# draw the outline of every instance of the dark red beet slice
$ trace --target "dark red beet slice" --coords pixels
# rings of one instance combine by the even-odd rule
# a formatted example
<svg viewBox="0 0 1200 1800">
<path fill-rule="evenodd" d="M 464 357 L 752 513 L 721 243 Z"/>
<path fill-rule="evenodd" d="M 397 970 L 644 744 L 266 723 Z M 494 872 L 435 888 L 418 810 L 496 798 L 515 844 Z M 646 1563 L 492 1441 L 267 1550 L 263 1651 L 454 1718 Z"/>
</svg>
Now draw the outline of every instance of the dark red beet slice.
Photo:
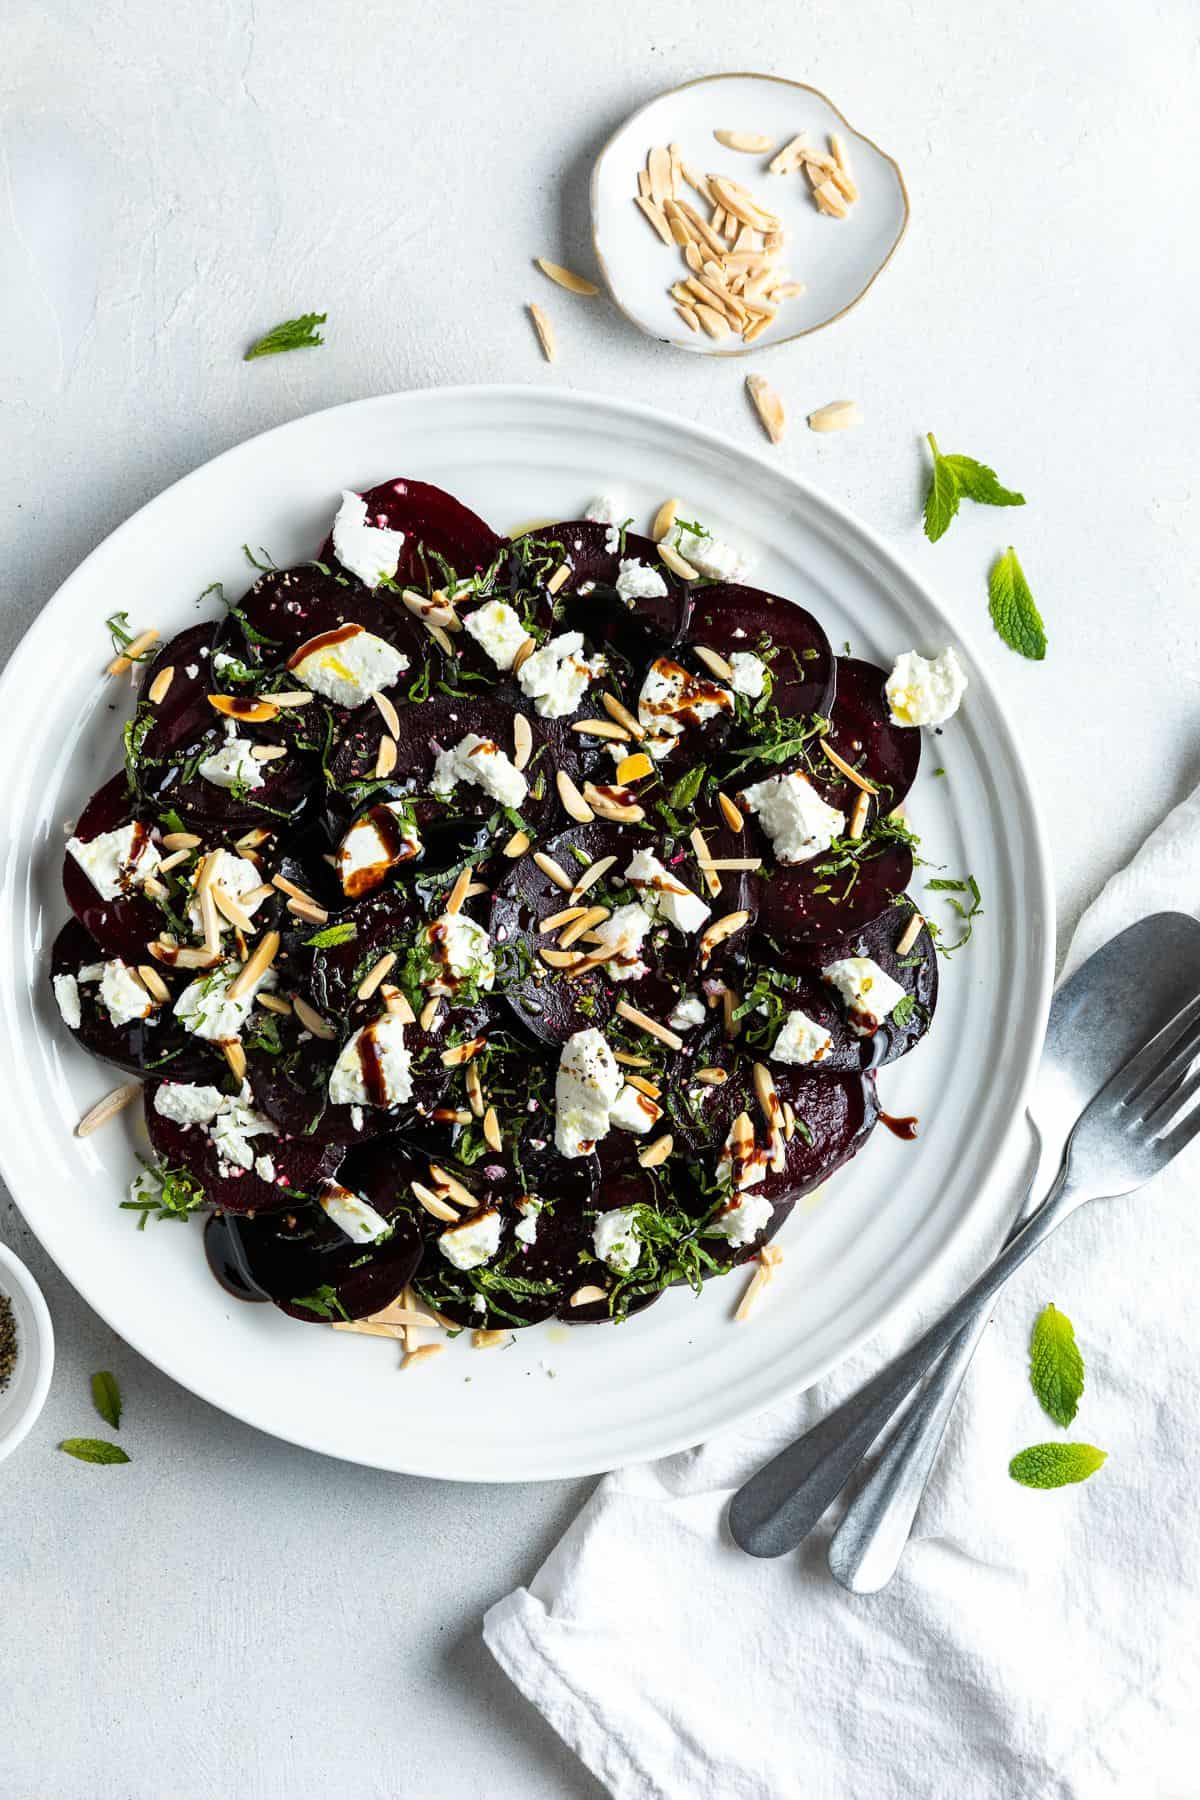
<svg viewBox="0 0 1200 1800">
<path fill-rule="evenodd" d="M 769 662 L 773 681 L 771 700 L 785 719 L 816 713 L 826 716 L 835 692 L 835 658 L 826 634 L 812 614 L 789 600 L 739 584 L 715 584 L 693 590 L 691 614 L 685 636 L 689 645 L 704 645 L 728 659 L 736 650 L 759 654 L 773 646 L 776 654 Z"/>
<path fill-rule="evenodd" d="M 878 809 L 886 814 L 901 804 L 916 778 L 921 756 L 921 730 L 893 726 L 884 692 L 887 672 L 861 659 L 837 658 L 836 694 L 826 743 L 879 790 Z M 826 802 L 849 814 L 861 789 L 839 774 L 817 746 L 810 757 L 814 781 Z"/>
<path fill-rule="evenodd" d="M 670 1214 L 676 1211 L 666 1185 L 658 1171 L 641 1169 L 636 1159 L 639 1140 L 624 1132 L 614 1131 L 601 1141 L 598 1152 L 601 1175 L 593 1203 L 594 1215 L 587 1222 L 585 1247 L 594 1260 L 580 1267 L 573 1292 L 584 1286 L 601 1286 L 609 1298 L 572 1305 L 569 1291 L 559 1311 L 559 1317 L 573 1324 L 599 1324 L 616 1322 L 646 1309 L 660 1299 L 665 1287 L 644 1285 L 650 1266 L 643 1250 L 643 1265 L 626 1281 L 595 1256 L 592 1234 L 598 1214 L 634 1206 L 647 1206 Z M 615 1302 L 611 1297 L 618 1289 Z"/>
<path fill-rule="evenodd" d="M 452 576 L 461 581 L 486 572 L 500 555 L 506 544 L 481 518 L 447 492 L 434 485 L 407 478 L 393 478 L 363 492 L 369 523 L 406 533 L 395 578 L 396 586 L 411 586 L 426 592 L 445 585 Z M 338 571 L 331 534 L 323 543 L 319 559 Z"/>
<path fill-rule="evenodd" d="M 904 891 L 913 871 L 913 853 L 906 843 L 867 837 L 864 850 L 852 868 L 831 869 L 829 857 L 819 854 L 809 862 L 796 865 L 778 865 L 763 883 L 758 924 L 760 932 L 779 947 L 828 942 L 855 934 L 883 914 Z"/>
<path fill-rule="evenodd" d="M 264 782 L 240 799 L 233 790 L 216 784 L 198 774 L 198 763 L 219 751 L 225 740 L 224 722 L 205 701 L 205 713 L 197 717 L 195 733 L 174 746 L 166 763 L 153 763 L 151 739 L 147 739 L 138 767 L 138 780 L 148 803 L 157 810 L 172 808 L 199 831 L 242 831 L 259 824 L 273 829 L 280 822 L 296 821 L 308 802 L 317 770 L 316 752 L 295 746 L 308 723 L 239 724 L 238 735 L 270 748 L 283 744 L 289 751 L 284 758 L 263 763 Z"/>
<path fill-rule="evenodd" d="M 174 1079 L 203 1082 L 218 1081 L 228 1068 L 217 1046 L 204 1044 L 186 1031 L 174 1017 L 170 1002 L 156 1009 L 149 1019 L 115 1027 L 105 1006 L 100 1002 L 98 982 L 79 983 L 81 1022 L 78 1028 L 70 1027 L 73 1037 L 90 1053 L 131 1073 L 167 1075 Z M 51 978 L 62 975 L 77 975 L 80 968 L 107 961 L 106 954 L 78 920 L 70 920 L 59 932 L 51 952 Z M 181 990 L 184 983 L 176 980 L 176 990 Z"/>
<path fill-rule="evenodd" d="M 118 956 L 135 963 L 145 959 L 147 942 L 157 936 L 165 921 L 159 906 L 136 891 L 111 901 L 104 900 L 73 855 L 64 854 L 63 879 L 64 894 L 73 912 L 106 955 Z M 92 796 L 80 816 L 73 835 L 85 843 L 139 818 L 148 830 L 157 826 L 153 808 L 134 806 L 124 773 L 118 773 Z"/>
<path fill-rule="evenodd" d="M 180 1125 L 156 1112 L 153 1099 L 161 1083 L 150 1083 L 145 1092 L 146 1121 L 151 1144 L 160 1161 L 171 1168 L 186 1167 L 204 1189 L 207 1200 L 221 1210 L 240 1214 L 273 1212 L 296 1206 L 298 1202 L 315 1194 L 322 1180 L 333 1176 L 344 1154 L 343 1147 L 320 1144 L 308 1138 L 263 1135 L 253 1140 L 260 1154 L 269 1154 L 276 1168 L 274 1181 L 264 1181 L 253 1170 L 222 1174 L 219 1158 L 206 1127 Z"/>
<path fill-rule="evenodd" d="M 393 1227 L 389 1236 L 370 1245 L 352 1241 L 315 1203 L 253 1219 L 229 1219 L 228 1226 L 235 1264 L 244 1281 L 267 1296 L 288 1316 L 306 1323 L 328 1323 L 341 1318 L 360 1319 L 383 1310 L 396 1300 L 417 1269 L 422 1255 L 422 1239 L 400 1195 L 367 1194 L 364 1188 L 343 1182 L 353 1192 L 360 1192 Z"/>
<path fill-rule="evenodd" d="M 688 587 L 659 561 L 658 546 L 649 539 L 627 532 L 623 551 L 608 551 L 609 526 L 578 519 L 536 529 L 515 540 L 509 555 L 508 578 L 512 592 L 537 591 L 562 560 L 569 562 L 570 574 L 556 595 L 566 629 L 577 629 L 607 649 L 610 642 L 626 653 L 641 657 L 649 644 L 662 645 L 676 643 L 684 628 L 688 607 Z M 635 559 L 658 572 L 668 587 L 664 596 L 638 599 L 630 606 L 616 596 L 615 588 L 622 560 Z"/>
<path fill-rule="evenodd" d="M 187 628 L 164 645 L 145 669 L 139 685 L 139 699 L 153 715 L 154 723 L 143 744 L 148 754 L 164 755 L 186 736 L 194 735 L 199 721 L 208 724 L 206 695 L 220 687 L 213 669 L 213 655 L 228 636 L 228 622 L 209 620 Z M 150 702 L 147 697 L 154 683 L 169 668 L 173 671 L 167 691 L 159 703 Z"/>
<path fill-rule="evenodd" d="M 411 673 L 401 681 L 413 680 L 431 643 L 429 635 L 397 594 L 388 589 L 370 590 L 332 564 L 328 573 L 313 563 L 272 571 L 260 577 L 244 598 L 239 609 L 247 630 L 237 651 L 253 663 L 267 668 L 282 665 L 307 641 L 353 623 L 388 642 L 410 659 Z M 231 628 L 236 632 L 241 622 L 235 617 Z"/>
</svg>

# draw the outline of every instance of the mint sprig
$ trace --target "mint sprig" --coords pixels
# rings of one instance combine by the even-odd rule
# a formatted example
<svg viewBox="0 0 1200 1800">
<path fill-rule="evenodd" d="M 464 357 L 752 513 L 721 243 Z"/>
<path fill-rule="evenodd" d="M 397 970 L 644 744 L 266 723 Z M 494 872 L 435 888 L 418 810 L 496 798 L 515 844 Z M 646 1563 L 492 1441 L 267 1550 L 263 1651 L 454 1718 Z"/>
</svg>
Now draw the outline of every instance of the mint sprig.
<svg viewBox="0 0 1200 1800">
<path fill-rule="evenodd" d="M 1009 1465 L 1009 1474 L 1015 1481 L 1030 1488 L 1053 1489 L 1085 1481 L 1100 1468 L 1106 1459 L 1107 1453 L 1089 1444 L 1049 1442 L 1030 1446 L 1013 1457 Z"/>
<path fill-rule="evenodd" d="M 60 1441 L 58 1449 L 78 1460 L 95 1464 L 127 1464 L 131 1460 L 125 1451 L 118 1446 L 103 1440 L 83 1438 L 75 1438 Z"/>
<path fill-rule="evenodd" d="M 1014 549 L 1010 546 L 994 563 L 989 576 L 989 612 L 997 632 L 1008 646 L 1030 660 L 1044 660 L 1047 642 L 1044 624 Z"/>
<path fill-rule="evenodd" d="M 323 337 L 314 330 L 315 326 L 326 323 L 327 313 L 309 313 L 283 322 L 262 337 L 245 352 L 244 360 L 251 360 L 263 356 L 287 352 L 305 347 L 315 347 L 325 343 Z"/>
<path fill-rule="evenodd" d="M 1043 1409 L 1056 1424 L 1065 1428 L 1073 1423 L 1084 1388 L 1084 1365 L 1071 1321 L 1052 1304 L 1048 1304 L 1035 1321 L 1030 1344 L 1030 1380 L 1033 1391 Z"/>
<path fill-rule="evenodd" d="M 115 1429 L 119 1429 L 122 1412 L 122 1398 L 119 1386 L 114 1376 L 108 1370 L 94 1373 L 91 1379 L 91 1389 L 94 1406 L 100 1417 Z"/>
<path fill-rule="evenodd" d="M 1002 485 L 994 470 L 973 458 L 960 454 L 942 455 L 933 434 L 926 435 L 934 460 L 924 511 L 924 527 L 927 538 L 934 543 L 945 534 L 958 511 L 960 499 L 965 497 L 979 504 L 998 506 L 1017 506 L 1026 504 L 1023 495 Z"/>
</svg>

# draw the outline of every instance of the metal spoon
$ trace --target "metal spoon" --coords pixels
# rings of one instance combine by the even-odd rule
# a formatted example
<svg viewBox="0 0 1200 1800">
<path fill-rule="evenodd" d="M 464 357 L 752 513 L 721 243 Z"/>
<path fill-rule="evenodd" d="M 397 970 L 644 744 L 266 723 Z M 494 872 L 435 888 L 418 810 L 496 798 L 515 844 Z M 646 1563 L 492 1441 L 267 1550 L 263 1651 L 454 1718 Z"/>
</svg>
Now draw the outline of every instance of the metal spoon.
<svg viewBox="0 0 1200 1800">
<path fill-rule="evenodd" d="M 923 1373 L 984 1312 L 1009 1275 L 1058 1224 L 1085 1199 L 1132 1190 L 1165 1162 L 1200 1125 L 1200 1110 L 1168 1137 L 1143 1120 L 1145 1101 L 1128 1111 L 1145 1058 L 1171 1063 L 1170 1077 L 1157 1077 L 1164 1094 L 1170 1093 L 1179 1056 L 1154 1041 L 1116 1076 L 1088 1107 L 1072 1135 L 1067 1158 L 1051 1196 L 1014 1235 L 988 1271 L 915 1344 L 815 1428 L 788 1448 L 743 1486 L 730 1505 L 730 1527 L 735 1540 L 751 1554 L 771 1557 L 794 1547 L 817 1522 Z M 1166 914 L 1144 922 L 1102 951 L 1101 976 L 1094 1003 L 1077 975 L 1057 1020 L 1075 1015 L 1075 1027 L 1088 1049 L 1042 1066 L 1037 1086 L 1050 1116 L 1068 1122 L 1106 1074 L 1111 1053 L 1102 1044 L 1123 1013 L 1154 995 L 1154 1012 L 1141 1014 L 1144 1029 L 1153 1030 L 1168 982 L 1174 1003 L 1200 986 L 1194 972 L 1199 961 L 1196 923 L 1184 915 Z M 1135 1131 L 1122 1129 L 1132 1116 L 1140 1121 Z M 1193 1080 L 1185 1092 L 1193 1100 L 1198 1081 Z M 1129 952 L 1136 951 L 1137 975 Z"/>
</svg>

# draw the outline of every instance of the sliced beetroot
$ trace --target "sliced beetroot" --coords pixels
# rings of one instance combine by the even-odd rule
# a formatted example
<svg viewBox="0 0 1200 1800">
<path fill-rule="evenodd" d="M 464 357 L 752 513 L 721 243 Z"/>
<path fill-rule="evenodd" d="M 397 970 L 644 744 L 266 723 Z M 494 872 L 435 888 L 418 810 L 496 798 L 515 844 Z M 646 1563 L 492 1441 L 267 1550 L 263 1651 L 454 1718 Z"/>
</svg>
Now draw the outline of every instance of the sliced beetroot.
<svg viewBox="0 0 1200 1800">
<path fill-rule="evenodd" d="M 175 1079 L 206 1082 L 219 1079 L 228 1068 L 217 1046 L 207 1045 L 186 1032 L 174 1016 L 169 1003 L 155 1007 L 146 1019 L 115 1027 L 99 995 L 99 981 L 78 982 L 81 1017 L 79 1027 L 68 1027 L 81 1046 L 92 1054 L 120 1068 L 138 1075 L 169 1075 Z M 51 953 L 51 980 L 59 976 L 78 976 L 79 970 L 107 961 L 106 954 L 78 920 L 71 919 L 59 932 Z M 176 980 L 176 992 L 181 990 L 183 983 Z"/>
<path fill-rule="evenodd" d="M 360 1319 L 381 1311 L 397 1299 L 419 1265 L 423 1251 L 421 1236 L 400 1196 L 368 1195 L 356 1184 L 342 1182 L 352 1192 L 361 1193 L 391 1225 L 390 1234 L 374 1243 L 353 1242 L 315 1202 L 250 1220 L 244 1217 L 228 1220 L 230 1244 L 237 1270 L 246 1284 L 267 1296 L 286 1314 L 302 1322 L 327 1324 L 341 1318 Z"/>
<path fill-rule="evenodd" d="M 872 806 L 886 814 L 902 803 L 916 778 L 921 756 L 921 730 L 893 726 L 884 692 L 887 672 L 862 659 L 837 658 L 836 695 L 825 743 L 876 787 L 879 796 Z M 849 814 L 861 790 L 838 772 L 818 746 L 809 758 L 815 782 L 827 803 Z"/>
<path fill-rule="evenodd" d="M 831 852 L 799 865 L 777 865 L 762 885 L 758 925 L 762 935 L 779 947 L 828 942 L 854 934 L 879 917 L 902 895 L 913 872 L 913 854 L 907 843 L 887 838 L 866 838 L 862 852 L 847 866 L 838 866 L 843 859 Z"/>
<path fill-rule="evenodd" d="M 771 701 L 783 718 L 793 719 L 810 714 L 827 715 L 835 694 L 835 657 L 825 632 L 811 613 L 788 599 L 742 585 L 719 583 L 695 589 L 685 636 L 688 644 L 706 646 L 727 659 L 739 651 L 762 655 L 774 650 L 769 662 L 773 682 Z"/>
<path fill-rule="evenodd" d="M 153 717 L 153 724 L 142 746 L 148 753 L 165 754 L 185 737 L 194 735 L 198 721 L 208 722 L 205 712 L 208 694 L 221 686 L 215 676 L 212 657 L 228 635 L 227 621 L 206 621 L 188 628 L 164 644 L 151 663 L 146 666 L 139 685 L 139 700 Z M 169 668 L 172 672 L 166 692 L 157 703 L 148 699 L 151 690 Z"/>
<path fill-rule="evenodd" d="M 646 1207 L 671 1216 L 678 1216 L 663 1177 L 657 1170 L 642 1170 L 636 1159 L 640 1141 L 626 1133 L 613 1131 L 598 1146 L 600 1180 L 592 1203 L 593 1211 L 587 1222 L 586 1247 L 594 1260 L 580 1267 L 577 1285 L 567 1293 L 558 1317 L 573 1324 L 615 1323 L 644 1310 L 660 1298 L 667 1284 L 649 1285 L 649 1256 L 643 1251 L 641 1263 L 630 1278 L 624 1278 L 596 1257 L 592 1233 L 599 1214 L 631 1207 Z M 603 1287 L 606 1298 L 572 1304 L 571 1295 L 586 1287 Z"/>
<path fill-rule="evenodd" d="M 68 904 L 87 931 L 105 953 L 136 963 L 145 959 L 147 942 L 157 936 L 165 921 L 161 909 L 137 889 L 112 901 L 104 900 L 72 853 L 66 852 L 63 863 L 63 887 Z M 149 833 L 157 829 L 157 816 L 150 805 L 135 805 L 124 773 L 118 773 L 92 796 L 80 816 L 73 835 L 85 843 L 137 819 Z"/>
<path fill-rule="evenodd" d="M 369 524 L 401 531 L 406 535 L 394 581 L 398 587 L 411 586 L 427 593 L 456 579 L 461 582 L 486 572 L 503 552 L 507 541 L 496 534 L 482 519 L 449 493 L 434 485 L 407 478 L 393 478 L 362 492 Z M 341 574 L 329 535 L 322 546 L 319 559 Z"/>
<path fill-rule="evenodd" d="M 432 640 L 398 595 L 389 589 L 370 590 L 332 564 L 327 571 L 313 563 L 289 569 L 272 570 L 261 576 L 242 600 L 231 627 L 243 637 L 237 652 L 263 668 L 282 667 L 305 642 L 354 623 L 384 640 L 409 657 L 414 676 Z"/>
<path fill-rule="evenodd" d="M 264 782 L 240 798 L 237 790 L 221 786 L 201 776 L 197 765 L 220 750 L 226 738 L 223 720 L 211 708 L 198 720 L 196 734 L 178 745 L 165 763 L 149 761 L 149 739 L 137 772 L 146 801 L 157 810 L 174 809 L 198 832 L 238 832 L 259 825 L 274 829 L 280 821 L 291 823 L 299 818 L 310 799 L 319 762 L 315 752 L 295 747 L 296 724 L 239 724 L 236 734 L 266 748 L 286 747 L 286 757 L 263 763 Z"/>
<path fill-rule="evenodd" d="M 652 540 L 626 532 L 623 549 L 608 550 L 611 528 L 598 522 L 574 520 L 538 528 L 513 541 L 508 562 L 508 579 L 512 593 L 538 592 L 564 559 L 570 572 L 555 596 L 565 629 L 577 629 L 606 649 L 610 641 L 621 651 L 641 656 L 649 644 L 666 645 L 676 642 L 684 629 L 688 607 L 688 587 L 660 562 L 658 547 Z M 616 584 L 623 560 L 635 560 L 658 573 L 667 586 L 665 595 L 636 599 L 630 606 L 616 595 Z"/>
<path fill-rule="evenodd" d="M 315 1194 L 322 1180 L 333 1176 L 344 1154 L 343 1147 L 320 1144 L 309 1138 L 264 1134 L 252 1140 L 257 1155 L 269 1155 L 275 1168 L 273 1179 L 265 1180 L 252 1170 L 223 1168 L 206 1125 L 183 1126 L 165 1117 L 154 1108 L 155 1095 L 163 1083 L 149 1083 L 145 1092 L 146 1121 L 151 1144 L 162 1165 L 172 1168 L 185 1167 L 202 1186 L 207 1200 L 218 1209 L 239 1214 L 272 1212 L 291 1207 Z"/>
</svg>

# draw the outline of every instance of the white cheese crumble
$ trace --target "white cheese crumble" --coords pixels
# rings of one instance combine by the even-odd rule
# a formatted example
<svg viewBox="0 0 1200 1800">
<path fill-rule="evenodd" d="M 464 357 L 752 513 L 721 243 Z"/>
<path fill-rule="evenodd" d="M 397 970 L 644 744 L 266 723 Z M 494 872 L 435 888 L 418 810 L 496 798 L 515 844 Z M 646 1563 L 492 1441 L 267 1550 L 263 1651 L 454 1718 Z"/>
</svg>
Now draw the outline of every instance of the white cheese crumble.
<svg viewBox="0 0 1200 1800">
<path fill-rule="evenodd" d="M 501 1234 L 501 1218 L 498 1211 L 491 1209 L 441 1233 L 438 1238 L 439 1249 L 448 1262 L 459 1271 L 467 1271 L 486 1263 L 498 1251 Z"/>
<path fill-rule="evenodd" d="M 504 806 L 520 807 L 529 791 L 525 774 L 516 768 L 506 753 L 492 740 L 469 732 L 455 748 L 439 752 L 431 782 L 431 792 L 439 799 L 449 799 L 460 781 L 473 782 Z"/>
<path fill-rule="evenodd" d="M 157 1088 L 154 1100 L 155 1112 L 185 1127 L 206 1126 L 218 1156 L 220 1173 L 224 1176 L 234 1169 L 246 1171 L 254 1168 L 260 1179 L 273 1180 L 275 1171 L 271 1157 L 256 1155 L 251 1139 L 256 1137 L 278 1135 L 277 1126 L 253 1108 L 253 1096 L 248 1083 L 244 1083 L 238 1095 L 229 1097 L 213 1086 L 168 1082 Z M 269 1173 L 263 1173 L 258 1164 L 269 1165 Z"/>
<path fill-rule="evenodd" d="M 703 1024 L 707 1015 L 707 1009 L 703 999 L 691 994 L 681 996 L 668 1018 L 667 1022 L 669 1027 L 677 1032 L 688 1030 Z"/>
<path fill-rule="evenodd" d="M 425 933 L 432 959 L 445 973 L 433 980 L 426 990 L 430 996 L 453 995 L 465 982 L 471 982 L 481 989 L 490 990 L 494 985 L 496 970 L 489 934 L 479 923 L 461 913 L 442 915 L 426 928 Z"/>
<path fill-rule="evenodd" d="M 385 802 L 373 808 L 353 823 L 341 841 L 337 853 L 337 871 L 344 893 L 350 897 L 359 895 L 380 882 L 394 864 L 415 859 L 422 853 L 422 841 L 411 819 L 410 809 L 402 802 Z M 398 823 L 395 832 L 385 824 L 388 814 Z"/>
<path fill-rule="evenodd" d="M 832 1035 L 798 1008 L 789 1011 L 770 1053 L 770 1060 L 793 1065 L 805 1065 L 822 1060 L 827 1053 L 832 1042 Z"/>
<path fill-rule="evenodd" d="M 602 949 L 614 959 L 605 965 L 607 978 L 617 982 L 636 980 L 649 973 L 648 966 L 641 960 L 640 951 L 653 922 L 649 913 L 638 901 L 620 907 L 594 928 L 594 936 L 601 941 L 594 947 L 597 955 Z"/>
<path fill-rule="evenodd" d="M 733 697 L 729 689 L 711 680 L 698 677 L 667 657 L 659 657 L 650 666 L 639 694 L 637 710 L 638 718 L 649 734 L 643 747 L 658 759 L 667 755 L 687 725 L 698 725 L 733 708 Z"/>
<path fill-rule="evenodd" d="M 405 533 L 368 524 L 366 501 L 357 494 L 343 490 L 341 504 L 334 518 L 332 532 L 334 554 L 341 565 L 372 589 L 396 574 Z"/>
<path fill-rule="evenodd" d="M 645 906 L 659 915 L 683 934 L 690 935 L 700 930 L 710 916 L 712 909 L 686 885 L 668 871 L 658 858 L 650 850 L 639 850 L 625 870 L 626 879 L 640 892 Z"/>
<path fill-rule="evenodd" d="M 185 1127 L 210 1124 L 229 1098 L 214 1086 L 167 1081 L 156 1090 L 153 1107 L 159 1115 Z"/>
<path fill-rule="evenodd" d="M 560 1153 L 569 1159 L 589 1154 L 596 1142 L 608 1134 L 610 1110 L 625 1083 L 609 1045 L 600 1031 L 591 1027 L 571 1035 L 562 1048 L 556 1080 L 555 1105 L 556 1110 L 555 1143 Z"/>
<path fill-rule="evenodd" d="M 733 547 L 715 538 L 705 530 L 697 534 L 681 524 L 676 530 L 676 546 L 681 556 L 702 575 L 714 580 L 736 583 L 744 582 L 750 566 L 749 559 Z"/>
<path fill-rule="evenodd" d="M 150 1016 L 154 1009 L 154 1001 L 128 965 L 119 958 L 105 962 L 99 986 L 100 1001 L 105 1006 L 114 1027 L 119 1027 Z"/>
<path fill-rule="evenodd" d="M 377 1069 L 384 1096 L 382 1104 L 388 1108 L 407 1103 L 412 1097 L 411 1054 L 405 1044 L 403 1022 L 395 1014 L 385 1013 L 379 1018 L 355 1032 L 342 1049 L 330 1075 L 329 1096 L 331 1104 L 380 1105 L 364 1077 L 364 1056 Z"/>
<path fill-rule="evenodd" d="M 628 558 L 621 561 L 615 586 L 618 597 L 631 609 L 638 599 L 665 597 L 669 589 L 661 573 L 636 558 Z"/>
<path fill-rule="evenodd" d="M 328 1218 L 353 1242 L 359 1244 L 375 1242 L 391 1233 L 392 1225 L 365 1199 L 334 1181 L 329 1181 L 317 1197 L 319 1205 Z"/>
<path fill-rule="evenodd" d="M 834 987 L 846 1005 L 850 1027 L 859 1036 L 871 1036 L 905 996 L 907 991 L 872 959 L 867 957 L 852 957 L 835 961 L 822 969 L 822 978 Z"/>
<path fill-rule="evenodd" d="M 631 1273 L 637 1266 L 641 1256 L 641 1244 L 635 1233 L 635 1209 L 630 1207 L 616 1209 L 600 1214 L 593 1229 L 593 1243 L 596 1254 L 614 1272 L 622 1275 Z"/>
<path fill-rule="evenodd" d="M 222 1041 L 237 1037 L 253 1009 L 255 993 L 259 987 L 271 985 L 271 972 L 251 990 L 235 998 L 229 998 L 228 989 L 239 972 L 239 965 L 231 964 L 200 976 L 190 983 L 177 998 L 173 1011 L 189 1033 L 209 1041 Z"/>
<path fill-rule="evenodd" d="M 646 1094 L 630 1084 L 625 1084 L 610 1111 L 610 1126 L 639 1135 L 645 1134 L 662 1116 L 662 1108 Z"/>
<path fill-rule="evenodd" d="M 631 516 L 628 508 L 613 496 L 603 495 L 592 500 L 583 516 L 587 521 L 619 526 Z"/>
<path fill-rule="evenodd" d="M 749 698 L 760 698 L 765 687 L 766 663 L 754 653 L 737 651 L 732 653 L 728 660 L 734 671 L 732 685 L 734 692 Z"/>
<path fill-rule="evenodd" d="M 523 692 L 534 701 L 536 711 L 541 717 L 554 718 L 567 716 L 577 710 L 593 678 L 604 673 L 607 665 L 602 655 L 588 658 L 581 655 L 584 639 L 580 632 L 569 632 L 555 637 L 528 657 L 518 672 L 518 682 Z"/>
<path fill-rule="evenodd" d="M 65 1024 L 74 1030 L 79 1028 L 82 1020 L 81 1001 L 77 979 L 74 975 L 68 973 L 53 976 L 53 990 L 60 1014 Z"/>
<path fill-rule="evenodd" d="M 948 648 L 935 658 L 927 660 L 914 651 L 904 653 L 897 660 L 884 686 L 892 723 L 898 726 L 936 726 L 949 719 L 958 709 L 968 684 L 967 677 L 953 648 Z"/>
<path fill-rule="evenodd" d="M 86 841 L 72 836 L 65 848 L 83 870 L 102 899 L 110 901 L 118 898 L 130 888 L 138 886 L 155 870 L 162 859 L 159 850 L 151 841 L 147 829 L 136 821 Z"/>
<path fill-rule="evenodd" d="M 346 636 L 339 635 L 336 642 L 321 643 L 318 638 L 310 651 L 304 644 L 288 662 L 289 670 L 302 684 L 335 704 L 348 708 L 361 706 L 394 683 L 409 667 L 409 659 L 385 640 L 359 626 L 346 626 Z"/>
<path fill-rule="evenodd" d="M 220 749 L 200 762 L 197 771 L 200 777 L 213 785 L 227 790 L 239 786 L 251 791 L 260 787 L 265 783 L 264 765 L 253 756 L 254 744 L 252 740 L 239 737 L 232 719 L 226 727 L 226 739 Z"/>
<path fill-rule="evenodd" d="M 742 797 L 747 807 L 756 815 L 771 841 L 779 863 L 794 864 L 807 861 L 829 848 L 834 839 L 842 835 L 846 822 L 843 812 L 825 804 L 805 774 L 795 772 L 767 778 L 744 790 Z"/>
<path fill-rule="evenodd" d="M 269 1155 L 263 1154 L 255 1157 L 254 1170 L 259 1179 L 267 1183 L 274 1183 L 276 1172 L 274 1159 Z"/>
<path fill-rule="evenodd" d="M 502 600 L 491 600 L 463 619 L 464 629 L 481 647 L 499 670 L 506 671 L 511 669 L 516 654 L 528 635 L 516 611 Z"/>
<path fill-rule="evenodd" d="M 514 1228 L 514 1238 L 527 1246 L 533 1246 L 537 1236 L 541 1203 L 532 1197 L 526 1196 L 516 1202 L 517 1210 L 523 1216 Z"/>
<path fill-rule="evenodd" d="M 751 1242 L 768 1224 L 774 1211 L 773 1204 L 762 1195 L 746 1194 L 741 1198 L 730 1202 L 707 1226 L 708 1233 L 724 1237 L 733 1248 L 741 1248 Z"/>
</svg>

